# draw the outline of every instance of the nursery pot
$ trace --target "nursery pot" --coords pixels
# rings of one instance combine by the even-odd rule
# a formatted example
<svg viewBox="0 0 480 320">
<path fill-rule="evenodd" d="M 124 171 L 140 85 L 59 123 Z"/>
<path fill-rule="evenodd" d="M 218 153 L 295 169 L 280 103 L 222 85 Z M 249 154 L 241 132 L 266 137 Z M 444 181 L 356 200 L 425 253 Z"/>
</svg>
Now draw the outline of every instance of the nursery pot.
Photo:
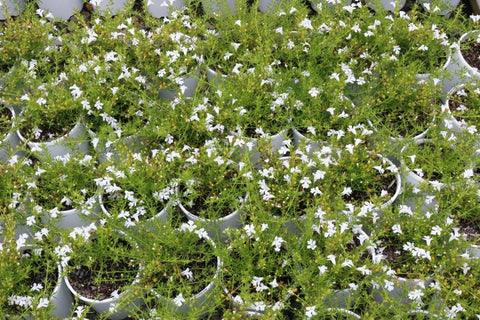
<svg viewBox="0 0 480 320">
<path fill-rule="evenodd" d="M 431 283 L 431 279 L 424 280 L 418 279 L 409 279 L 401 277 L 393 277 L 393 288 L 388 289 L 379 285 L 372 289 L 371 293 L 374 300 L 379 303 L 382 304 L 390 305 L 392 300 L 394 305 L 413 305 L 413 301 L 409 299 L 408 294 L 411 290 L 422 288 L 427 288 L 430 283 Z"/>
<path fill-rule="evenodd" d="M 0 20 L 6 20 L 7 17 L 12 16 L 17 16 L 22 12 L 24 11 L 26 3 L 26 0 L 0 0 Z"/>
<path fill-rule="evenodd" d="M 12 122 L 12 129 L 7 133 L 3 137 L 3 139 L 0 144 L 0 162 L 4 162 L 8 159 L 10 155 L 17 154 L 23 154 L 18 148 L 20 144 L 20 138 L 17 131 L 13 131 L 13 120 Z M 10 112 L 12 116 L 12 121 L 14 116 L 15 112 L 12 107 L 8 107 L 6 112 Z"/>
<path fill-rule="evenodd" d="M 195 91 L 198 85 L 199 72 L 194 72 L 193 75 L 183 77 L 181 82 L 179 85 L 183 92 L 178 92 L 174 90 L 167 89 L 163 89 L 159 91 L 159 98 L 168 100 L 173 101 L 175 97 L 181 94 L 187 98 L 191 98 L 195 95 Z"/>
<path fill-rule="evenodd" d="M 89 208 L 87 208 L 89 214 L 85 214 L 83 210 L 78 208 L 74 208 L 67 210 L 60 211 L 58 214 L 58 218 L 53 218 L 48 210 L 43 210 L 42 220 L 48 224 L 49 220 L 53 220 L 55 227 L 63 230 L 68 229 L 73 229 L 77 227 L 85 227 L 91 224 L 96 222 L 98 218 L 98 214 L 101 209 L 99 203 L 98 196 L 95 196 L 96 199 L 94 204 Z"/>
<path fill-rule="evenodd" d="M 37 4 L 39 8 L 49 12 L 55 17 L 60 19 L 67 20 L 75 14 L 75 10 L 81 11 L 83 6 L 83 0 L 38 0 Z"/>
<path fill-rule="evenodd" d="M 220 218 L 212 220 L 212 219 L 203 218 L 188 210 L 179 202 L 179 207 L 189 220 L 195 221 L 199 221 L 201 224 L 207 231 L 210 237 L 216 239 L 224 239 L 227 237 L 224 233 L 227 228 L 233 228 L 238 229 L 243 226 L 242 215 L 242 206 L 236 210 L 229 214 Z M 243 198 L 243 202 L 248 198 L 248 194 Z"/>
<path fill-rule="evenodd" d="M 127 306 L 121 309 L 115 310 L 111 313 L 108 312 L 117 305 L 121 300 L 121 299 L 130 294 L 129 290 L 121 292 L 118 296 L 108 298 L 101 300 L 94 299 L 86 297 L 81 294 L 73 287 L 68 274 L 64 278 L 65 283 L 68 289 L 72 295 L 83 303 L 88 305 L 99 314 L 109 313 L 108 319 L 115 320 L 120 320 L 126 318 L 130 314 L 130 310 L 143 304 L 143 300 L 139 298 L 132 302 Z M 138 273 L 136 278 L 132 283 L 138 282 Z M 139 269 L 142 269 L 141 265 L 139 265 Z"/>
<path fill-rule="evenodd" d="M 235 15 L 237 10 L 236 0 L 202 0 L 202 5 L 203 9 L 207 14 L 212 15 L 219 15 L 226 14 Z"/>
<path fill-rule="evenodd" d="M 368 4 L 371 9 L 376 10 L 377 6 L 377 1 L 383 8 L 383 9 L 388 11 L 393 12 L 397 9 L 400 10 L 405 6 L 406 2 L 406 0 L 367 0 Z"/>
<path fill-rule="evenodd" d="M 154 18 L 170 17 L 172 10 L 177 10 L 187 6 L 183 0 L 151 0 L 147 2 L 147 10 Z"/>
<path fill-rule="evenodd" d="M 186 301 L 180 306 L 176 305 L 173 299 L 161 295 L 154 289 L 150 292 L 159 300 L 167 305 L 169 309 L 177 311 L 181 313 L 186 313 L 193 309 L 201 306 L 208 302 L 211 298 L 212 293 L 215 289 L 217 284 L 216 283 L 217 280 L 221 275 L 223 263 L 217 255 L 216 260 L 216 270 L 214 275 L 212 281 L 201 290 L 197 293 L 191 297 L 185 298 Z M 214 249 L 216 244 L 209 238 L 204 238 Z"/>
<path fill-rule="evenodd" d="M 462 35 L 458 41 L 454 49 L 450 60 L 445 69 L 449 74 L 443 82 L 443 88 L 444 92 L 448 92 L 456 86 L 461 85 L 465 81 L 480 80 L 480 73 L 477 68 L 474 67 L 469 64 L 462 53 L 461 47 L 467 40 L 478 38 L 480 35 L 480 30 L 473 30 Z"/>
<path fill-rule="evenodd" d="M 154 229 L 156 223 L 160 222 L 162 223 L 166 222 L 169 216 L 170 209 L 171 205 L 170 201 L 157 214 L 141 222 L 137 221 L 136 226 L 152 230 Z M 99 195 L 99 202 L 101 211 L 106 217 L 111 218 L 113 218 L 111 214 L 105 206 L 103 201 L 103 197 L 104 193 Z"/>
<path fill-rule="evenodd" d="M 292 130 L 293 139 L 293 143 L 297 149 L 303 142 L 305 144 L 307 149 L 309 153 L 313 153 L 315 151 L 319 150 L 322 143 L 321 141 L 314 141 L 304 136 L 301 132 L 294 128 Z"/>
<path fill-rule="evenodd" d="M 56 318 L 61 319 L 71 316 L 73 308 L 73 298 L 67 287 L 65 282 L 61 275 L 62 271 L 59 264 L 58 269 L 58 276 L 57 280 L 56 285 L 49 299 L 50 304 L 53 306 L 51 315 Z M 33 248 L 31 245 L 25 245 L 19 249 L 19 252 L 24 252 Z M 25 316 L 25 319 L 35 319 L 31 316 Z M 7 315 L 7 319 L 12 316 Z"/>
<path fill-rule="evenodd" d="M 29 148 L 33 151 L 42 159 L 52 158 L 64 156 L 68 154 L 88 153 L 89 149 L 89 142 L 87 139 L 87 129 L 83 122 L 79 120 L 68 134 L 53 140 L 44 142 L 38 142 L 26 141 L 26 140 L 18 129 L 17 133 L 22 143 L 26 143 Z M 78 139 L 78 141 L 73 148 L 67 145 L 67 139 Z"/>
<path fill-rule="evenodd" d="M 90 0 L 90 2 L 93 6 L 94 10 L 99 11 L 102 16 L 111 15 L 115 15 L 120 11 L 126 8 L 128 3 L 131 1 L 129 0 Z"/>
<path fill-rule="evenodd" d="M 258 3 L 258 8 L 261 12 L 268 13 L 272 13 L 281 5 L 282 1 L 283 0 L 260 0 Z"/>
<path fill-rule="evenodd" d="M 438 14 L 442 16 L 446 16 L 450 15 L 453 10 L 457 7 L 460 2 L 460 0 L 444 0 L 439 3 L 440 8 L 440 12 Z M 432 1 L 426 0 L 419 0 L 418 2 L 423 5 L 425 3 L 429 3 Z"/>
<path fill-rule="evenodd" d="M 350 308 L 355 305 L 355 300 L 359 297 L 355 290 L 348 288 L 349 289 L 335 290 L 324 298 L 324 302 L 329 308 L 336 309 L 338 308 L 342 310 Z"/>
</svg>

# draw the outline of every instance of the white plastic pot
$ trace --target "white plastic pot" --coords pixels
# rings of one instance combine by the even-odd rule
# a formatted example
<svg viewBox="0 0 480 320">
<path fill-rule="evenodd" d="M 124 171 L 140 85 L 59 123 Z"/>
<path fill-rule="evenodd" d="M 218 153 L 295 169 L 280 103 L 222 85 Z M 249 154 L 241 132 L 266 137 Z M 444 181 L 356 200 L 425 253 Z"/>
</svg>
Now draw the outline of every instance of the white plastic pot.
<svg viewBox="0 0 480 320">
<path fill-rule="evenodd" d="M 461 50 L 461 48 L 464 42 L 470 39 L 474 39 L 480 37 L 480 30 L 473 30 L 462 35 L 452 50 L 451 58 L 445 69 L 449 73 L 446 78 L 443 82 L 443 92 L 450 92 L 453 88 L 466 82 L 478 80 L 480 79 L 480 72 L 475 68 L 469 65 L 463 56 Z"/>
<path fill-rule="evenodd" d="M 92 4 L 93 8 L 95 11 L 99 11 L 102 16 L 111 15 L 115 15 L 120 11 L 126 8 L 129 3 L 134 3 L 130 0 L 90 0 L 91 5 Z"/>
<path fill-rule="evenodd" d="M 48 159 L 48 157 L 53 158 L 68 155 L 66 154 L 88 153 L 90 144 L 88 140 L 88 130 L 82 121 L 78 121 L 68 134 L 68 135 L 60 137 L 54 140 L 45 142 L 38 142 L 26 141 L 26 140 L 18 129 L 17 134 L 22 142 L 27 144 L 30 149 L 37 154 L 40 159 Z M 78 139 L 78 142 L 73 147 L 67 146 L 66 139 Z"/>
<path fill-rule="evenodd" d="M 225 231 L 227 228 L 238 229 L 243 226 L 242 213 L 242 207 L 229 214 L 228 215 L 214 220 L 210 219 L 203 218 L 188 210 L 179 202 L 179 207 L 188 219 L 196 222 L 200 222 L 201 226 L 205 228 L 211 238 L 218 239 L 226 239 Z M 248 194 L 243 198 L 243 202 L 248 198 Z"/>
<path fill-rule="evenodd" d="M 196 89 L 198 85 L 199 71 L 193 74 L 195 75 L 183 77 L 181 80 L 181 83 L 177 84 L 180 86 L 181 93 L 174 90 L 164 89 L 159 91 L 159 98 L 173 101 L 176 96 L 180 94 L 187 98 L 192 98 L 195 94 Z"/>
<path fill-rule="evenodd" d="M 296 148 L 297 148 L 303 143 L 305 143 L 308 152 L 312 153 L 315 151 L 319 150 L 321 145 L 322 145 L 322 142 L 318 141 L 314 141 L 306 137 L 296 129 L 294 127 L 292 130 L 293 142 Z"/>
<path fill-rule="evenodd" d="M 61 18 L 59 19 L 67 20 L 75 14 L 75 10 L 81 11 L 83 6 L 83 0 L 37 0 L 37 4 L 39 8 L 49 12 L 56 18 Z"/>
<path fill-rule="evenodd" d="M 62 267 L 58 266 L 58 276 L 56 285 L 49 299 L 49 301 L 52 307 L 52 311 L 51 316 L 57 319 L 63 319 L 71 316 L 73 309 L 73 297 L 69 291 L 66 285 L 64 280 L 61 275 L 61 268 Z M 19 248 L 19 252 L 23 252 L 34 248 L 30 245 L 26 245 Z M 23 319 L 34 320 L 33 316 L 26 316 L 21 318 Z M 9 318 L 7 314 L 7 319 Z M 17 319 L 15 316 L 13 318 Z"/>
<path fill-rule="evenodd" d="M 131 310 L 137 308 L 143 304 L 143 300 L 139 298 L 132 302 L 128 305 L 118 309 L 116 307 L 122 299 L 130 294 L 130 291 L 128 290 L 122 292 L 117 296 L 101 300 L 92 299 L 84 296 L 77 292 L 72 286 L 68 278 L 67 274 L 63 279 L 64 279 L 66 286 L 73 296 L 83 303 L 88 305 L 99 314 L 109 314 L 107 319 L 114 320 L 121 320 L 129 316 L 131 312 Z M 132 281 L 134 283 L 138 282 L 138 273 L 136 279 Z M 124 232 L 119 232 L 121 236 L 125 236 Z M 139 271 L 143 267 L 139 264 Z M 114 312 L 110 312 L 111 309 Z"/>
<path fill-rule="evenodd" d="M 149 14 L 156 18 L 170 17 L 172 10 L 177 10 L 187 6 L 184 0 L 147 0 L 147 10 Z"/>
<path fill-rule="evenodd" d="M 211 282 L 204 288 L 199 292 L 192 296 L 185 299 L 186 301 L 180 306 L 176 305 L 173 299 L 168 298 L 159 294 L 155 289 L 152 289 L 152 293 L 156 298 L 164 303 L 168 306 L 170 310 L 174 310 L 181 313 L 185 313 L 189 312 L 192 308 L 197 308 L 207 303 L 212 297 L 212 293 L 215 289 L 217 285 L 217 280 L 221 275 L 222 271 L 223 263 L 217 255 L 217 262 L 216 271 L 214 276 Z M 215 249 L 215 243 L 208 237 L 204 239 L 209 242 L 209 243 Z"/>
<path fill-rule="evenodd" d="M 447 16 L 457 7 L 460 2 L 460 0 L 443 0 L 439 5 L 440 11 L 437 13 L 442 16 Z M 430 3 L 432 1 L 428 0 L 418 0 L 419 3 L 422 4 Z M 430 9 L 430 11 L 434 9 L 432 5 Z"/>
<path fill-rule="evenodd" d="M 6 20 L 7 17 L 12 16 L 17 16 L 24 11 L 26 3 L 26 0 L 0 0 L 0 20 Z"/>
<path fill-rule="evenodd" d="M 22 154 L 22 153 L 19 149 L 20 142 L 21 142 L 17 132 L 12 130 L 4 136 L 3 139 L 0 144 L 0 162 L 5 162 L 9 157 L 10 156 L 16 154 Z M 14 109 L 9 107 L 8 110 L 10 110 L 13 120 L 13 116 L 15 113 Z M 13 130 L 13 121 L 12 123 L 12 128 Z"/>
<path fill-rule="evenodd" d="M 379 2 L 382 7 L 383 5 L 383 9 L 388 11 L 393 12 L 397 9 L 400 10 L 405 6 L 406 2 L 406 0 L 367 0 L 369 7 L 376 11 L 377 6 L 377 2 L 378 4 Z"/>
<path fill-rule="evenodd" d="M 237 6 L 236 1 L 238 0 L 202 0 L 202 5 L 203 9 L 207 14 L 212 15 L 224 15 L 226 14 L 235 15 L 237 11 Z"/>
</svg>

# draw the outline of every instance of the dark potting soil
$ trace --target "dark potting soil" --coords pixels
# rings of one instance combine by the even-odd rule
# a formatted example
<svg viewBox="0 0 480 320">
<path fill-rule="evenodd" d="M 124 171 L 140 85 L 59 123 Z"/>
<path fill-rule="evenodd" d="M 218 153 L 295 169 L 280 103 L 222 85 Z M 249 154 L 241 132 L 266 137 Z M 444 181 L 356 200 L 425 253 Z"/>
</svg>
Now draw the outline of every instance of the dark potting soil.
<svg viewBox="0 0 480 320">
<path fill-rule="evenodd" d="M 134 264 L 126 260 L 116 262 L 110 261 L 110 263 L 105 263 L 104 268 L 107 270 L 102 270 L 103 275 L 100 283 L 94 283 L 99 273 L 99 266 L 94 266 L 90 268 L 86 266 L 80 266 L 76 268 L 68 274 L 68 278 L 71 285 L 79 294 L 90 299 L 104 300 L 112 297 L 112 293 L 116 291 L 119 294 L 124 291 L 124 288 L 132 283 L 132 274 L 136 274 L 138 270 L 138 265 Z"/>
<path fill-rule="evenodd" d="M 383 190 L 387 191 L 389 197 L 394 196 L 397 186 L 396 175 L 389 174 L 387 175 L 383 175 L 381 184 L 374 193 L 370 193 L 366 191 L 362 190 L 353 190 L 351 194 L 347 196 L 347 195 L 343 196 L 344 201 L 351 201 L 357 203 L 362 203 L 372 198 L 372 196 L 380 196 L 382 191 Z"/>
<path fill-rule="evenodd" d="M 468 241 L 479 242 L 480 240 L 480 221 L 479 219 L 469 220 L 464 219 L 460 219 L 458 223 L 459 231 L 461 233 L 465 234 L 467 238 Z"/>
<path fill-rule="evenodd" d="M 0 114 L 0 136 L 3 137 L 3 136 L 8 134 L 12 128 L 12 115 L 11 111 L 7 108 L 3 106 L 1 111 Z"/>
<path fill-rule="evenodd" d="M 468 43 L 470 48 L 462 50 L 462 55 L 469 65 L 480 70 L 480 43 L 472 40 Z"/>
</svg>

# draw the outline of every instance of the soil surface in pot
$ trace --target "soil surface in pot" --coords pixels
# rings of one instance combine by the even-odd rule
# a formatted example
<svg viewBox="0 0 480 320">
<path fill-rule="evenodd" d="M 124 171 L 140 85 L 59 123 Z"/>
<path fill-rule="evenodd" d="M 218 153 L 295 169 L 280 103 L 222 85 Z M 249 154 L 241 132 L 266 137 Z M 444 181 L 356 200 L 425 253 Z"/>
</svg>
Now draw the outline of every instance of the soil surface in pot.
<svg viewBox="0 0 480 320">
<path fill-rule="evenodd" d="M 11 111 L 7 108 L 3 107 L 0 113 L 0 137 L 4 137 L 5 136 L 11 131 L 12 127 L 12 115 Z"/>
<path fill-rule="evenodd" d="M 475 68 L 480 69 L 480 43 L 477 42 L 473 40 L 471 40 L 467 42 L 468 49 L 462 49 L 461 51 L 464 58 L 470 66 Z"/>
<path fill-rule="evenodd" d="M 461 234 L 465 234 L 467 238 L 468 241 L 471 241 L 475 243 L 479 243 L 480 241 L 480 219 L 476 218 L 468 220 L 464 219 L 460 219 L 458 223 L 459 231 Z"/>
<path fill-rule="evenodd" d="M 163 264 L 167 267 L 162 270 L 159 268 L 158 272 L 157 272 L 145 277 L 146 281 L 156 284 L 153 287 L 160 295 L 162 286 L 166 286 L 168 292 L 169 298 L 173 298 L 180 294 L 181 287 L 175 285 L 180 281 L 179 278 L 186 278 L 186 275 L 182 274 L 182 271 L 189 270 L 193 273 L 193 281 L 188 284 L 192 286 L 192 293 L 197 294 L 207 287 L 214 277 L 217 270 L 217 257 L 212 255 L 209 257 L 199 253 L 197 254 L 192 254 L 179 258 L 188 262 L 184 264 L 174 266 L 167 263 Z M 171 289 L 167 288 L 171 285 Z"/>
<path fill-rule="evenodd" d="M 397 180 L 396 175 L 392 174 L 385 174 L 380 176 L 380 184 L 375 190 L 371 190 L 370 186 L 366 186 L 360 190 L 353 190 L 351 194 L 343 196 L 344 201 L 348 202 L 361 203 L 365 203 L 363 202 L 368 201 L 374 197 L 380 197 L 383 190 L 388 192 L 387 197 L 391 197 L 395 194 L 397 187 Z M 386 201 L 389 198 L 385 198 Z"/>
<path fill-rule="evenodd" d="M 98 264 L 88 267 L 83 265 L 77 266 L 68 274 L 68 279 L 72 287 L 76 290 L 78 294 L 90 299 L 104 300 L 112 297 L 112 293 L 119 294 L 123 292 L 125 287 L 129 286 L 132 282 L 138 271 L 139 267 L 137 263 L 132 263 L 130 257 L 123 257 L 118 261 L 114 261 L 106 257 L 102 266 Z M 69 266 L 75 266 L 75 262 L 71 261 Z M 125 241 L 124 245 L 129 246 Z M 101 279 L 98 278 L 101 272 Z"/>
</svg>

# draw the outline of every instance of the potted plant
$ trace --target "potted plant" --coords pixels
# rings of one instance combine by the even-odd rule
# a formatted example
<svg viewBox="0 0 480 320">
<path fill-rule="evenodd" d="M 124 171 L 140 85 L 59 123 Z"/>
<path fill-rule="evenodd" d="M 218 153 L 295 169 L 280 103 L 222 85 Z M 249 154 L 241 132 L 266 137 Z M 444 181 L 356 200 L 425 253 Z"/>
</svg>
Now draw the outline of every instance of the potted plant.
<svg viewBox="0 0 480 320">
<path fill-rule="evenodd" d="M 449 47 L 450 45 L 447 34 L 445 33 L 434 24 L 417 22 L 416 19 L 409 21 L 405 19 L 398 19 L 397 21 L 391 22 L 384 21 L 390 26 L 391 38 L 388 44 L 398 60 L 392 59 L 391 65 L 399 62 L 404 66 L 408 65 L 408 68 L 412 67 L 412 70 L 417 69 L 416 79 L 420 80 L 426 80 L 431 74 L 435 75 L 439 75 L 439 71 L 444 71 L 447 65 L 450 51 Z"/>
<path fill-rule="evenodd" d="M 193 22 L 190 16 L 186 14 L 179 14 L 159 24 L 153 31 L 150 37 L 147 39 L 149 47 L 147 52 L 142 52 L 142 61 L 141 66 L 148 70 L 152 69 L 152 61 L 155 70 L 149 71 L 152 72 L 151 83 L 150 85 L 158 90 L 159 97 L 163 99 L 172 100 L 179 95 L 188 98 L 194 97 L 201 75 L 203 60 L 203 47 L 200 41 L 200 35 L 203 34 L 203 26 L 196 22 Z"/>
<path fill-rule="evenodd" d="M 290 298 L 296 291 L 296 285 L 292 276 L 293 267 L 292 258 L 293 251 L 290 250 L 290 245 L 281 235 L 280 229 L 272 225 L 260 223 L 256 224 L 250 224 L 242 229 L 232 230 L 230 243 L 224 263 L 224 281 L 223 285 L 227 300 L 237 312 L 244 312 L 250 315 L 269 317 L 277 315 L 283 310 L 289 310 Z"/>
<path fill-rule="evenodd" d="M 443 108 L 446 113 L 444 121 L 444 126 L 451 130 L 458 131 L 464 130 L 475 135 L 479 128 L 475 106 L 479 98 L 480 88 L 479 90 L 474 82 L 468 84 L 455 87 L 449 93 Z"/>
<path fill-rule="evenodd" d="M 14 155 L 9 161 L 0 165 L 0 242 L 6 238 L 6 234 L 9 230 L 13 232 L 12 238 L 17 239 L 23 239 L 24 243 L 31 240 L 33 223 L 29 219 L 31 212 L 25 205 L 27 198 L 26 184 L 29 174 L 29 161 L 25 159 L 22 160 L 19 156 Z"/>
<path fill-rule="evenodd" d="M 217 255 L 217 250 L 215 244 L 208 236 L 203 228 L 199 229 L 192 222 L 183 224 L 178 230 L 167 226 L 160 228 L 157 233 L 143 236 L 141 241 L 149 245 L 144 252 L 143 268 L 140 274 L 140 285 L 147 289 L 146 303 L 163 314 L 168 314 L 200 316 L 206 312 L 213 306 L 221 278 L 223 263 Z"/>
<path fill-rule="evenodd" d="M 411 70 L 407 71 L 399 71 L 392 74 L 386 71 L 381 73 L 378 78 L 378 82 L 374 85 L 378 90 L 381 86 L 384 89 L 373 92 L 369 103 L 372 113 L 369 117 L 375 129 L 376 133 L 377 139 L 384 140 L 386 150 L 391 149 L 392 144 L 398 148 L 402 146 L 397 144 L 399 139 L 406 138 L 420 139 L 425 137 L 428 131 L 438 120 L 438 115 L 441 113 L 440 86 L 434 84 L 433 80 L 424 81 L 417 84 L 416 76 L 412 74 Z M 377 144 L 379 148 L 383 148 L 379 140 Z"/>
<path fill-rule="evenodd" d="M 15 114 L 17 133 L 23 143 L 26 143 L 33 152 L 37 152 L 42 159 L 76 153 L 88 153 L 89 143 L 87 139 L 87 129 L 83 121 L 83 115 L 82 106 L 80 101 L 83 91 L 77 84 L 70 82 L 60 74 L 55 74 L 42 79 L 32 78 L 31 83 L 33 87 L 32 91 L 21 96 L 20 114 Z M 47 80 L 40 84 L 39 80 Z"/>
<path fill-rule="evenodd" d="M 347 135 L 339 140 L 344 146 L 334 164 L 325 177 L 333 187 L 329 192 L 337 198 L 336 209 L 352 215 L 364 223 L 364 229 L 368 231 L 372 227 L 371 222 L 376 223 L 375 221 L 381 216 L 383 210 L 391 206 L 398 197 L 401 191 L 401 178 L 398 168 L 392 161 L 370 149 L 368 145 L 362 141 L 360 132 L 357 130 L 355 135 Z M 331 206 L 336 202 L 332 202 Z"/>
<path fill-rule="evenodd" d="M 456 228 L 451 217 L 451 210 L 447 208 L 441 209 L 431 215 L 424 215 L 420 209 L 413 210 L 400 206 L 384 214 L 383 221 L 385 227 L 376 231 L 371 238 L 373 244 L 368 249 L 370 257 L 375 264 L 381 267 L 382 271 L 376 279 L 372 291 L 374 299 L 402 309 L 408 305 L 410 310 L 428 303 L 433 308 L 437 299 L 435 295 L 437 289 L 429 284 L 442 275 L 444 266 L 440 264 L 432 263 L 432 261 L 452 261 L 456 259 L 457 254 L 454 248 L 458 247 L 460 239 L 455 236 Z"/>
<path fill-rule="evenodd" d="M 0 122 L 1 134 L 3 138 L 0 144 L 0 161 L 5 162 L 12 155 L 17 154 L 21 154 L 20 147 L 20 139 L 14 129 L 13 123 L 13 117 L 14 113 L 13 108 L 4 106 L 2 109 L 2 113 L 0 117 Z"/>
<path fill-rule="evenodd" d="M 133 284 L 138 281 L 138 275 L 140 268 L 140 263 L 134 249 L 136 245 L 125 234 L 103 227 L 95 230 L 93 234 L 87 238 L 77 236 L 70 245 L 71 249 L 68 262 L 63 271 L 65 282 L 72 295 L 81 302 L 90 306 L 98 313 L 104 315 L 110 319 L 124 319 L 136 307 L 143 302 L 138 298 L 139 292 L 133 288 Z"/>
<path fill-rule="evenodd" d="M 177 192 L 177 183 L 173 174 L 173 168 L 160 154 L 153 157 L 130 157 L 124 162 L 123 160 L 104 163 L 105 171 L 104 175 L 96 179 L 96 183 L 100 190 L 100 206 L 105 217 L 113 222 L 120 223 L 125 227 L 148 228 L 154 227 L 156 223 L 166 222 L 169 218 L 170 208 Z"/>
<path fill-rule="evenodd" d="M 179 194 L 179 207 L 189 220 L 198 221 L 207 231 L 211 237 L 218 237 L 225 238 L 224 232 L 226 228 L 241 228 L 243 221 L 242 215 L 243 204 L 247 199 L 248 181 L 244 176 L 249 170 L 248 163 L 236 163 L 231 159 L 230 148 L 217 144 L 213 144 L 200 149 L 193 163 L 182 170 Z"/>
<path fill-rule="evenodd" d="M 325 202 L 331 195 L 328 190 L 330 187 L 330 182 L 324 178 L 330 170 L 328 162 L 333 160 L 330 153 L 319 156 L 314 155 L 313 158 L 305 149 L 297 149 L 289 156 L 283 157 L 277 153 L 266 154 L 256 172 L 256 181 L 258 181 L 258 194 L 262 197 L 258 199 L 260 207 L 265 214 L 275 221 L 280 222 L 285 225 L 290 232 L 299 233 L 304 229 L 303 224 L 306 216 L 312 214 L 320 204 Z"/>
<path fill-rule="evenodd" d="M 43 163 L 38 163 L 32 168 L 30 178 L 29 187 L 28 189 L 30 200 L 28 205 L 33 212 L 37 211 L 43 221 L 48 224 L 61 229 L 68 229 L 85 226 L 97 220 L 97 216 L 100 211 L 97 189 L 95 184 L 95 180 L 99 174 L 95 163 L 92 156 L 86 155 L 82 157 L 73 157 L 62 160 L 58 159 Z"/>
<path fill-rule="evenodd" d="M 405 147 L 403 152 L 401 169 L 403 181 L 405 181 L 405 191 L 409 190 L 402 196 L 402 200 L 410 206 L 415 207 L 420 206 L 425 214 L 438 206 L 438 191 L 442 191 L 447 186 L 458 191 L 472 188 L 475 182 L 475 176 L 474 172 L 478 165 L 475 157 L 464 152 L 464 150 L 474 150 L 476 141 L 476 137 L 471 135 L 466 132 L 456 134 L 458 140 L 452 142 L 451 139 L 453 132 L 444 136 L 445 131 L 438 129 L 429 132 L 429 139 L 422 139 Z"/>
<path fill-rule="evenodd" d="M 480 75 L 478 71 L 479 64 L 478 63 L 478 42 L 479 30 L 474 30 L 465 33 L 459 38 L 451 55 L 451 60 L 445 69 L 450 73 L 445 84 L 446 92 L 448 92 L 454 87 L 470 81 L 479 79 Z"/>
<path fill-rule="evenodd" d="M 64 282 L 60 275 L 60 268 L 58 262 L 54 253 L 52 244 L 38 242 L 28 245 L 20 245 L 12 239 L 4 241 L 4 246 L 0 251 L 0 255 L 3 261 L 7 263 L 8 267 L 4 268 L 0 271 L 3 280 L 0 286 L 0 296 L 2 300 L 1 306 L 4 314 L 8 318 L 46 318 L 51 317 L 62 318 L 71 316 L 73 303 L 73 299 Z"/>
<path fill-rule="evenodd" d="M 328 308 L 354 310 L 359 308 L 363 304 L 362 298 L 367 292 L 370 276 L 374 270 L 373 265 L 365 261 L 366 249 L 370 242 L 367 234 L 357 226 L 349 222 L 347 218 L 334 214 L 319 207 L 316 217 L 309 220 L 310 228 L 306 229 L 295 246 L 294 252 L 295 272 L 295 281 L 301 289 L 299 297 L 303 305 L 317 304 L 322 306 L 321 310 Z"/>
<path fill-rule="evenodd" d="M 320 149 L 322 143 L 329 141 L 333 132 L 338 131 L 346 131 L 349 126 L 355 123 L 359 116 L 359 112 L 354 104 L 344 93 L 344 88 L 345 84 L 339 83 L 326 83 L 320 86 L 318 83 L 322 81 L 312 75 L 303 76 L 301 74 L 299 80 L 292 88 L 293 93 L 292 98 L 296 102 L 293 107 L 292 113 L 293 141 L 295 145 L 306 144 L 310 146 L 310 152 Z"/>
</svg>

